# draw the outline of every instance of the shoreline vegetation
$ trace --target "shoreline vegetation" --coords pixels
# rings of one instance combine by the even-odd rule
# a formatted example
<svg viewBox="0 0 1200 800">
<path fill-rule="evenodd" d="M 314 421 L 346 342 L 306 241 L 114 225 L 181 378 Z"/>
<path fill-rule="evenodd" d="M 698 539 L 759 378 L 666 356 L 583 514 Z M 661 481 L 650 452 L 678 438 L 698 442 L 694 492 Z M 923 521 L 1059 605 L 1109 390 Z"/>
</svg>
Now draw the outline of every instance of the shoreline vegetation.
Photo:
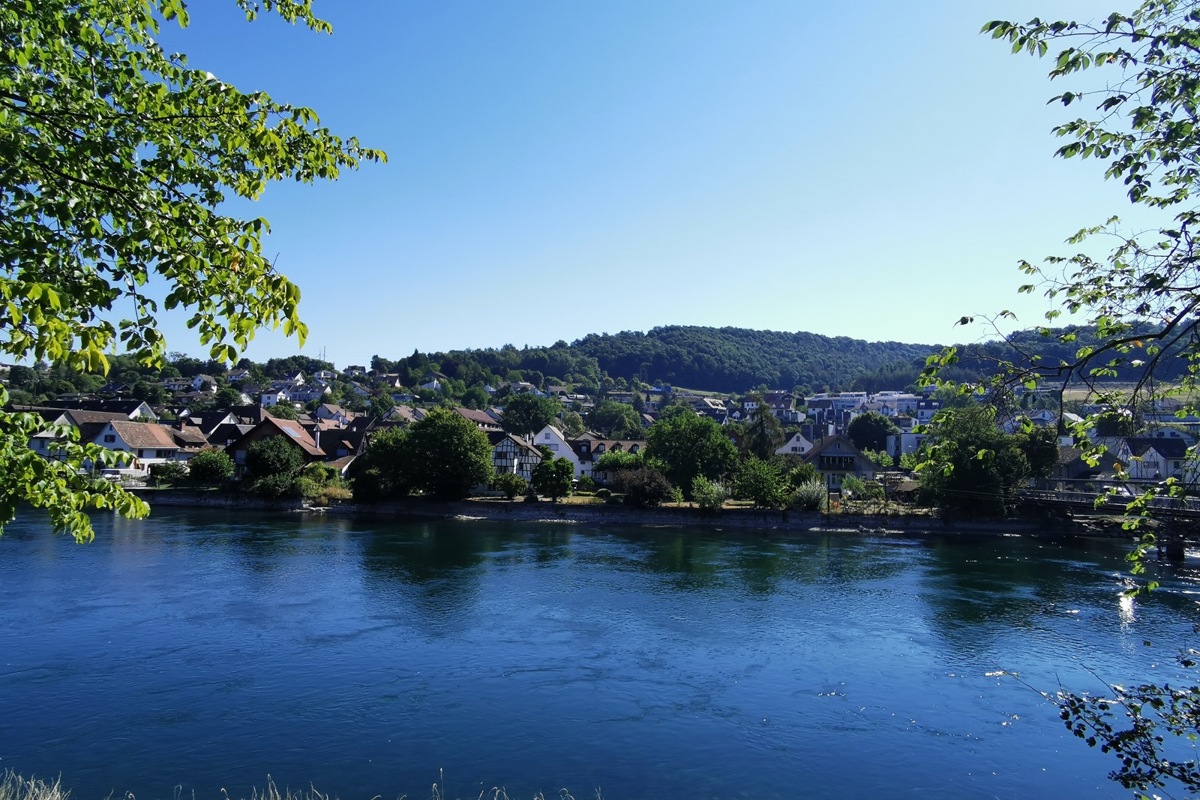
<svg viewBox="0 0 1200 800">
<path fill-rule="evenodd" d="M 499 498 L 476 498 L 445 503 L 412 496 L 374 504 L 347 503 L 326 507 L 311 506 L 299 498 L 270 500 L 245 494 L 215 490 L 202 492 L 184 489 L 140 489 L 134 491 L 154 507 L 284 511 L 314 515 L 346 516 L 374 520 L 440 520 L 538 523 L 609 524 L 639 527 L 704 527 L 716 529 L 755 529 L 779 532 L 868 533 L 883 535 L 894 533 L 1043 534 L 1137 538 L 1138 532 L 1123 529 L 1121 517 L 1108 515 L 1066 516 L 960 517 L 924 509 L 908 510 L 840 507 L 831 512 L 787 510 L 729 506 L 714 513 L 690 504 L 671 504 L 649 509 L 618 504 L 542 501 L 535 503 Z"/>
<path fill-rule="evenodd" d="M 34 777 L 26 778 L 10 770 L 0 776 L 0 800 L 71 800 L 71 790 L 63 787 L 60 778 L 48 781 Z M 312 786 L 307 790 L 296 790 L 286 787 L 281 791 L 268 774 L 265 788 L 261 790 L 254 786 L 248 798 L 232 796 L 225 790 L 221 790 L 220 800 L 341 800 L 338 796 L 324 793 Z M 494 787 L 480 793 L 477 800 L 520 800 L 516 797 L 510 797 L 503 787 Z M 451 800 L 444 790 L 444 776 L 438 776 L 441 783 L 434 782 L 430 791 L 431 800 Z M 550 796 L 563 800 L 577 800 L 567 789 L 561 789 Z M 548 800 L 542 792 L 538 790 L 530 800 Z M 602 800 L 601 790 L 597 789 L 593 796 L 596 800 Z M 132 793 L 126 793 L 127 800 L 134 800 Z M 407 795 L 400 795 L 396 800 L 406 800 Z M 192 800 L 204 800 L 193 795 Z M 378 800 L 383 795 L 375 795 L 374 800 Z M 78 798 L 75 800 L 91 800 L 91 798 Z M 110 800 L 115 795 L 111 794 L 105 800 Z M 177 790 L 176 799 L 181 796 Z"/>
</svg>

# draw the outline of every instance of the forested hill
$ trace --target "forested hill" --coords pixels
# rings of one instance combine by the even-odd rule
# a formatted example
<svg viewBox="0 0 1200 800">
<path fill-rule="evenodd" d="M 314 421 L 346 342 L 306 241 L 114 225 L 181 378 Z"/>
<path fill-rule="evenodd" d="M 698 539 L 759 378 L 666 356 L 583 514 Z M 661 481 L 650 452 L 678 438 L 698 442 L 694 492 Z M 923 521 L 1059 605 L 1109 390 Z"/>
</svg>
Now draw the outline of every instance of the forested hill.
<svg viewBox="0 0 1200 800">
<path fill-rule="evenodd" d="M 675 385 L 732 393 L 763 384 L 771 388 L 848 389 L 865 377 L 895 370 L 903 375 L 901 386 L 913 380 L 915 366 L 936 350 L 937 346 L 891 342 L 872 342 L 844 337 L 830 337 L 804 332 L 791 333 L 727 327 L 666 326 L 655 328 L 646 333 L 591 334 L 571 344 L 572 349 L 597 361 L 598 367 L 612 377 L 637 378 L 649 382 L 663 381 Z"/>
</svg>

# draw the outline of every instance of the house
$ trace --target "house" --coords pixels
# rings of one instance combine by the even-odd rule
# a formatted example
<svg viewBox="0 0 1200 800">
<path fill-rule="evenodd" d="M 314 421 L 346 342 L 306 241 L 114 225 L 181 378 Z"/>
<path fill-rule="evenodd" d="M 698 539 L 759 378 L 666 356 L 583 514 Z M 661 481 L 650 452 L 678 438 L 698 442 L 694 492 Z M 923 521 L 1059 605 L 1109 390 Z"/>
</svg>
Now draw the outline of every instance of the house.
<svg viewBox="0 0 1200 800">
<path fill-rule="evenodd" d="M 781 446 L 774 451 L 778 455 L 791 455 L 803 457 L 813 449 L 814 445 L 801 433 L 797 432 Z"/>
<path fill-rule="evenodd" d="M 129 420 L 140 419 L 155 422 L 159 419 L 151 406 L 144 402 L 134 399 L 95 399 L 60 402 L 56 403 L 57 407 L 64 409 L 122 413 Z"/>
<path fill-rule="evenodd" d="M 347 425 L 359 415 L 354 412 L 349 411 L 336 404 L 325 403 L 316 408 L 315 415 L 318 420 L 329 420 L 338 422 L 343 426 Z"/>
<path fill-rule="evenodd" d="M 112 421 L 128 421 L 128 417 L 123 413 L 70 409 L 66 410 L 18 406 L 13 409 L 38 414 L 48 424 L 65 428 L 74 428 L 78 433 L 78 442 L 92 442 L 106 424 Z M 37 454 L 48 459 L 57 458 L 56 451 L 58 443 L 67 441 L 67 433 L 63 430 L 44 430 L 31 437 L 27 445 Z"/>
<path fill-rule="evenodd" d="M 107 423 L 91 441 L 96 444 L 115 452 L 128 452 L 134 454 L 134 459 L 126 469 L 136 472 L 145 473 L 152 464 L 176 460 L 181 449 L 168 427 L 157 423 L 134 422 L 126 420 L 120 421 L 115 420 Z"/>
<path fill-rule="evenodd" d="M 902 429 L 899 433 L 888 435 L 885 440 L 885 452 L 893 459 L 895 463 L 899 464 L 902 455 L 913 453 L 918 451 L 927 434 L 914 433 L 910 430 L 906 431 Z"/>
<path fill-rule="evenodd" d="M 932 421 L 937 412 L 941 410 L 941 401 L 932 399 L 930 400 L 922 400 L 918 402 L 915 415 L 918 425 L 929 425 Z"/>
<path fill-rule="evenodd" d="M 814 466 L 829 489 L 840 490 L 843 479 L 849 475 L 871 480 L 874 476 L 875 465 L 861 453 L 845 435 L 838 435 L 821 440 L 808 454 L 806 461 Z"/>
<path fill-rule="evenodd" d="M 268 408 L 280 404 L 286 404 L 291 402 L 290 394 L 286 390 L 280 389 L 263 391 L 260 397 L 260 405 L 264 408 Z"/>
<path fill-rule="evenodd" d="M 463 407 L 457 407 L 452 409 L 461 416 L 475 424 L 477 428 L 486 432 L 496 432 L 504 430 L 497 419 L 487 411 L 470 409 Z"/>
<path fill-rule="evenodd" d="M 591 475 L 590 441 L 588 444 L 586 459 L 582 457 L 576 445 L 558 428 L 552 425 L 546 425 L 534 435 L 533 444 L 540 447 L 546 447 L 554 458 L 565 458 L 572 463 L 576 479 Z"/>
<path fill-rule="evenodd" d="M 1134 480 L 1156 481 L 1171 477 L 1187 479 L 1186 465 L 1189 459 L 1189 444 L 1184 438 L 1165 436 L 1146 436 L 1144 437 L 1128 437 L 1116 452 L 1116 459 L 1127 465 L 1130 478 Z"/>
<path fill-rule="evenodd" d="M 527 480 L 531 480 L 534 467 L 543 460 L 543 454 L 538 448 L 518 436 L 500 431 L 495 431 L 487 433 L 492 446 L 492 457 L 495 474 L 516 474 Z"/>
<path fill-rule="evenodd" d="M 273 436 L 282 436 L 300 451 L 308 462 L 323 460 L 326 454 L 298 421 L 274 418 L 267 414 L 263 420 L 225 448 L 238 467 L 244 468 L 246 461 L 246 453 L 254 443 Z"/>
<path fill-rule="evenodd" d="M 194 392 L 215 393 L 217 389 L 218 383 L 217 379 L 209 375 L 201 374 L 194 376 L 189 385 Z"/>
</svg>

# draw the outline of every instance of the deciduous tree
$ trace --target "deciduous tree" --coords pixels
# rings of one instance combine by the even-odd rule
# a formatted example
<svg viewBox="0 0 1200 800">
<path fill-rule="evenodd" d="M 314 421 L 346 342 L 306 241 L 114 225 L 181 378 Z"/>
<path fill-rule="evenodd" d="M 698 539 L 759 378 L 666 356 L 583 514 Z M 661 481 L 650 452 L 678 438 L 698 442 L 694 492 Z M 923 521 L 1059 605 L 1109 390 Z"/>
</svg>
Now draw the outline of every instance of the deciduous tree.
<svg viewBox="0 0 1200 800">
<path fill-rule="evenodd" d="M 306 330 L 298 311 L 299 291 L 262 253 L 265 219 L 241 219 L 222 212 L 226 199 L 257 199 L 272 180 L 322 180 L 384 154 L 330 134 L 311 110 L 280 103 L 262 92 L 244 93 L 158 45 L 161 24 L 188 25 L 182 0 L 40 0 L 0 3 L 0 299 L 0 352 L 14 359 L 38 359 L 103 373 L 111 350 L 119 345 L 147 365 L 162 365 L 167 351 L 156 317 L 162 309 L 184 313 L 217 362 L 234 361 L 260 326 L 279 327 L 303 341 Z M 0 526 L 11 520 L 20 501 L 50 509 L 53 525 L 83 541 L 94 535 L 85 511 L 110 508 L 134 517 L 146 514 L 146 505 L 113 486 L 91 482 L 77 471 L 90 453 L 70 443 L 55 462 L 41 462 L 24 446 L 37 421 L 5 412 L 0 421 Z M 263 0 L 264 9 L 320 32 L 331 30 L 303 0 Z M 252 20 L 260 7 L 250 0 L 235 0 Z M 146 288 L 152 280 L 167 289 L 160 303 Z"/>
</svg>

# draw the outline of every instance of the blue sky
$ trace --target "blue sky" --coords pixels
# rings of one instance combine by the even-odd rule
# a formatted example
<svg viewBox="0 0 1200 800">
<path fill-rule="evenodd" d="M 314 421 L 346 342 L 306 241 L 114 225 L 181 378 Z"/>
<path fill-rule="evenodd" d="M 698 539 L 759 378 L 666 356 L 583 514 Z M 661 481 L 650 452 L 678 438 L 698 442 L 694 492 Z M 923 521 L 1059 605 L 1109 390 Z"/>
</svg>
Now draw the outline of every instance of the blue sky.
<svg viewBox="0 0 1200 800">
<path fill-rule="evenodd" d="M 1058 89 L 1044 78 L 1050 66 L 977 34 L 986 20 L 1102 16 L 1108 6 L 1064 0 L 807 3 L 788 0 L 653 2 L 409 2 L 402 0 L 316 0 L 315 10 L 335 26 L 328 37 L 266 17 L 247 25 L 231 1 L 191 2 L 188 30 L 164 30 L 164 42 L 225 81 L 317 110 L 323 125 L 388 152 L 388 164 L 365 166 L 332 184 L 274 184 L 248 213 L 268 218 L 273 230 L 265 249 L 300 287 L 311 338 L 301 352 L 343 365 L 422 351 L 571 341 L 588 333 L 642 330 L 665 324 L 731 326 L 928 343 L 976 340 L 986 329 L 953 327 L 959 316 L 1013 309 L 1025 325 L 1037 325 L 1046 306 L 1040 297 L 1018 296 L 1017 260 L 1064 252 L 1064 238 L 1127 208 L 1120 185 L 1103 181 L 1100 164 L 1056 160 L 1050 129 L 1066 112 L 1045 102 Z M 247 354 L 257 360 L 298 352 L 294 340 L 263 332 Z M 171 350 L 202 354 L 180 316 L 163 319 Z"/>
</svg>

